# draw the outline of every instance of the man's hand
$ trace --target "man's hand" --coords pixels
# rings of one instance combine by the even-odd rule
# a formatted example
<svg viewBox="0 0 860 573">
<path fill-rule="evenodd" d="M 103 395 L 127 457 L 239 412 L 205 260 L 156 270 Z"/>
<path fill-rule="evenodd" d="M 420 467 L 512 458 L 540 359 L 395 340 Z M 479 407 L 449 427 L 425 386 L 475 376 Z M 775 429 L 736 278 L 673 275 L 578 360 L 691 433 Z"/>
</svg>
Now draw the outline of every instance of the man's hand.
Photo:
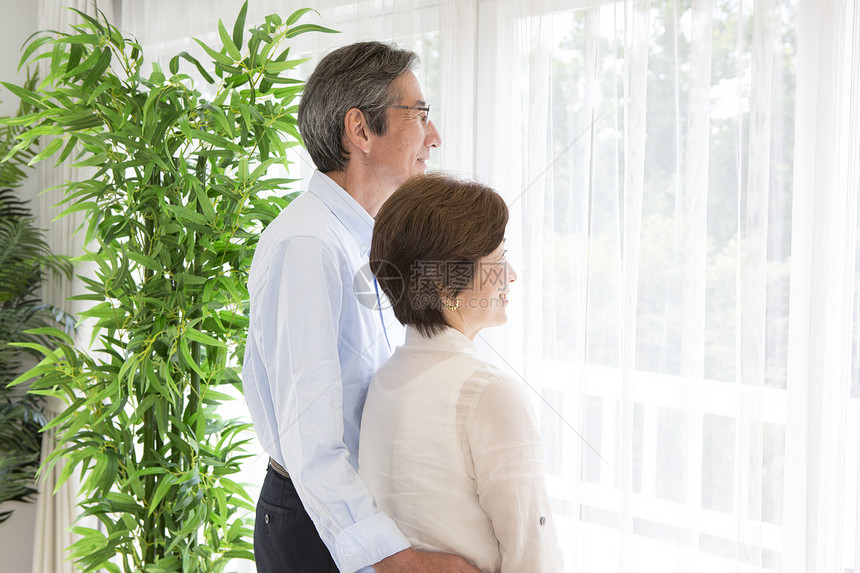
<svg viewBox="0 0 860 573">
<path fill-rule="evenodd" d="M 418 551 L 410 548 L 392 555 L 373 565 L 374 570 L 378 573 L 482 573 L 461 557 L 445 553 Z"/>
</svg>

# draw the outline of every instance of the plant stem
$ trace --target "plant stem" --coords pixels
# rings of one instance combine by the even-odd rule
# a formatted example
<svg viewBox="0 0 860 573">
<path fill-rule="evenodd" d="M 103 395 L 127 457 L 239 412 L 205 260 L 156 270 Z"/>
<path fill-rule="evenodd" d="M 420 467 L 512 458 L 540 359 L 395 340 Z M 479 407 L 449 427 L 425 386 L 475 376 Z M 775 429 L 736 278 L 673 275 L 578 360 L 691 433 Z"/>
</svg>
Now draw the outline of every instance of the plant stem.
<svg viewBox="0 0 860 573">
<path fill-rule="evenodd" d="M 143 468 L 151 467 L 149 461 L 153 460 L 153 455 L 155 442 L 156 424 L 154 406 L 148 408 L 144 416 L 144 425 L 142 429 L 144 439 Z M 144 526 L 144 534 L 148 539 L 152 539 L 152 533 L 155 528 L 156 517 L 155 512 L 147 513 Z M 154 495 L 156 484 L 154 475 L 147 475 L 144 479 L 144 490 L 146 499 L 151 499 Z M 156 548 L 154 543 L 148 543 L 145 548 L 144 563 L 151 563 L 155 562 Z"/>
</svg>

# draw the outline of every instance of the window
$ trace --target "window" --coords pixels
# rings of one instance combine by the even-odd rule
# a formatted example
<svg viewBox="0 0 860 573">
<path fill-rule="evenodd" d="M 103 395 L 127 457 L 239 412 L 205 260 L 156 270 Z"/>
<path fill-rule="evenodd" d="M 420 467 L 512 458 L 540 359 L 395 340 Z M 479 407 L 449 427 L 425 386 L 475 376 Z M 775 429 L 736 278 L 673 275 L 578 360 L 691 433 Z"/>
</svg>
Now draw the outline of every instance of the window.
<svg viewBox="0 0 860 573">
<path fill-rule="evenodd" d="M 860 406 L 860 192 L 860 10 L 849 0 L 821 3 L 810 0 L 539 0 L 531 3 L 508 0 L 343 0 L 326 2 L 319 21 L 345 33 L 306 41 L 298 51 L 316 57 L 331 47 L 363 39 L 393 39 L 418 51 L 423 63 L 418 73 L 444 141 L 430 165 L 475 176 L 506 195 L 512 210 L 507 249 L 520 277 L 510 298 L 508 326 L 481 334 L 487 353 L 519 375 L 533 389 L 550 471 L 548 479 L 571 571 L 800 571 L 808 564 L 820 572 L 858 569 L 856 540 Z M 164 43 L 170 3 L 158 1 L 158 23 L 137 22 L 159 32 L 152 44 Z M 301 3 L 255 2 L 258 14 L 292 11 Z M 217 14 L 235 14 L 238 3 L 218 2 Z M 310 163 L 297 155 L 298 175 L 310 174 Z M 179 22 L 187 27 L 198 20 L 189 14 Z"/>
</svg>

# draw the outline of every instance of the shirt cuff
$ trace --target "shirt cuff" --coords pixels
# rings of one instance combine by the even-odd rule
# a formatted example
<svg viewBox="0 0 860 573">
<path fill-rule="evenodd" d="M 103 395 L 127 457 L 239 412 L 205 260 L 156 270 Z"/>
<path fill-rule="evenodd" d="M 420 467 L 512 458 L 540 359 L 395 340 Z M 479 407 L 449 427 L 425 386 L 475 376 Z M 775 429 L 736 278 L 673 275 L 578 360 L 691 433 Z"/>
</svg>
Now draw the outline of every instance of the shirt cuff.
<svg viewBox="0 0 860 573">
<path fill-rule="evenodd" d="M 411 547 L 410 543 L 388 516 L 381 512 L 377 512 L 345 529 L 335 538 L 335 553 L 334 557 L 341 572 L 346 573 L 351 572 L 372 573 L 370 566 L 395 553 Z"/>
</svg>

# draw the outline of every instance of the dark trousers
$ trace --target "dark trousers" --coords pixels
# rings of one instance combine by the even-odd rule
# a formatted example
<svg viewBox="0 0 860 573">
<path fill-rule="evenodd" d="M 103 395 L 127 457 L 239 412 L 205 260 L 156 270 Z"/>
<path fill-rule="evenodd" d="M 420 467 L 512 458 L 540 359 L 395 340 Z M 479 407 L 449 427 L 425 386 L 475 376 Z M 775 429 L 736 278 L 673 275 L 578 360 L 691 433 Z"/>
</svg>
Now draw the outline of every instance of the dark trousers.
<svg viewBox="0 0 860 573">
<path fill-rule="evenodd" d="M 254 535 L 254 550 L 257 573 L 338 573 L 337 567 L 300 500 L 291 479 L 284 477 L 269 466 L 257 505 Z"/>
</svg>

